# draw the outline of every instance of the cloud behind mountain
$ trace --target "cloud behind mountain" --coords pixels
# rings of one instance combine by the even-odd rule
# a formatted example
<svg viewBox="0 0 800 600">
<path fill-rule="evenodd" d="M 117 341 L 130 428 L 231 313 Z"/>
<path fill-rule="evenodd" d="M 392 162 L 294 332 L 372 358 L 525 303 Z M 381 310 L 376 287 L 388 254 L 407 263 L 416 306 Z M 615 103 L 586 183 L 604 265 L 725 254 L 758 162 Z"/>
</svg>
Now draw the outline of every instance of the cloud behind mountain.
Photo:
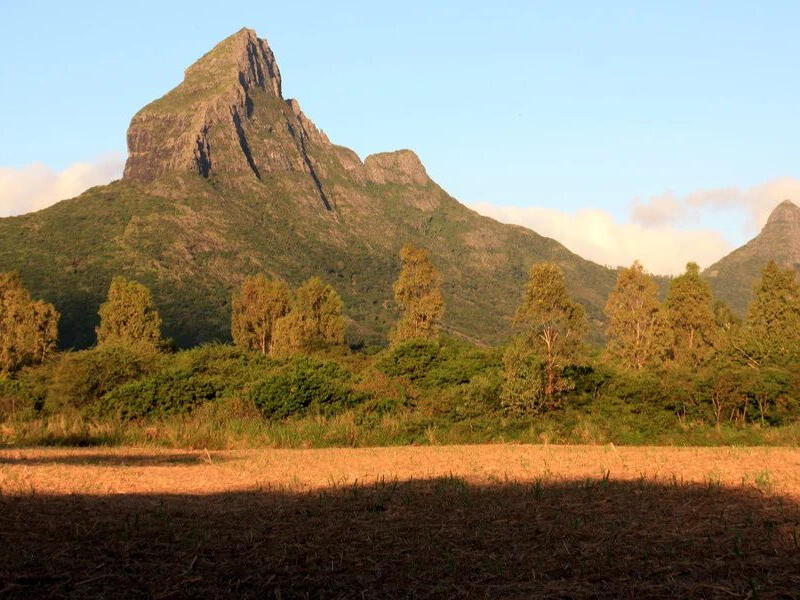
<svg viewBox="0 0 800 600">
<path fill-rule="evenodd" d="M 92 161 L 75 163 L 60 171 L 55 171 L 41 163 L 34 163 L 21 168 L 0 167 L 0 217 L 14 216 L 42 209 L 52 205 L 61 200 L 77 196 L 90 187 L 107 183 L 121 176 L 125 158 L 120 154 L 111 152 Z"/>
</svg>

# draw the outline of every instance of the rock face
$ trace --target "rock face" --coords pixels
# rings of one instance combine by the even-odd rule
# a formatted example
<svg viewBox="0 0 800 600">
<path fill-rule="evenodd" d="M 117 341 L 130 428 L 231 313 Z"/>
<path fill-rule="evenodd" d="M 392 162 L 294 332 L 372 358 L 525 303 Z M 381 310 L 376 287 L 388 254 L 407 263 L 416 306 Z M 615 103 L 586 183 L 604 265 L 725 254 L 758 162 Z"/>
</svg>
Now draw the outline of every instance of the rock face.
<svg viewBox="0 0 800 600">
<path fill-rule="evenodd" d="M 314 146 L 330 146 L 330 142 L 302 112 L 296 99 L 285 101 L 282 96 L 280 70 L 266 41 L 257 37 L 253 30 L 243 29 L 222 42 L 186 70 L 183 82 L 163 97 L 146 106 L 133 117 L 127 135 L 129 154 L 124 173 L 125 179 L 147 185 L 152 184 L 171 174 L 193 172 L 240 185 L 279 172 L 305 173 L 319 184 L 320 169 L 312 155 Z M 324 205 L 330 208 L 321 187 L 319 192 Z"/>
<path fill-rule="evenodd" d="M 325 209 L 334 210 L 334 204 L 323 182 L 335 172 L 344 172 L 355 181 L 425 185 L 430 181 L 421 162 L 413 152 L 407 150 L 370 156 L 364 165 L 355 153 L 345 148 L 334 146 L 323 132 L 303 113 L 296 99 L 283 100 L 280 71 L 266 40 L 258 38 L 254 30 L 242 29 L 222 42 L 186 70 L 183 82 L 163 97 L 146 106 L 133 117 L 127 135 L 129 152 L 124 173 L 124 179 L 158 189 L 159 183 L 173 175 L 191 172 L 240 189 L 250 187 L 255 182 L 281 173 L 299 173 L 307 176 Z"/>
<path fill-rule="evenodd" d="M 720 260 L 704 272 L 716 296 L 728 302 L 734 310 L 741 315 L 745 312 L 752 288 L 760 276 L 761 270 L 772 259 L 782 266 L 794 268 L 800 273 L 800 208 L 789 200 L 785 200 L 774 209 L 758 236 Z"/>
</svg>

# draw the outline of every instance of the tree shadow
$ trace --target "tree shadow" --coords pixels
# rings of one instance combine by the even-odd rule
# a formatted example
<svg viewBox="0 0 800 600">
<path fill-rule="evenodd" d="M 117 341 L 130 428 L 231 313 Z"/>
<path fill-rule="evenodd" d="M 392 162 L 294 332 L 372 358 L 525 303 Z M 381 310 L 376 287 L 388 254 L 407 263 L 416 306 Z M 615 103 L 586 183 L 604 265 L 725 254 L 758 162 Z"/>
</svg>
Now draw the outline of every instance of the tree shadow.
<svg viewBox="0 0 800 600">
<path fill-rule="evenodd" d="M 455 477 L 411 482 L 387 482 L 304 493 L 267 490 L 206 495 L 0 496 L 0 597 L 136 598 L 140 597 L 403 598 L 800 598 L 800 506 L 792 499 L 766 495 L 754 489 L 729 489 L 714 485 L 658 485 L 645 482 L 585 481 L 473 486 Z"/>
<path fill-rule="evenodd" d="M 165 454 L 120 454 L 96 452 L 91 453 L 69 454 L 62 454 L 48 453 L 35 456 L 18 456 L 0 455 L 0 465 L 18 465 L 29 466 L 52 465 L 76 465 L 125 467 L 191 465 L 226 462 L 231 459 L 220 455 L 202 452 L 173 453 Z"/>
</svg>

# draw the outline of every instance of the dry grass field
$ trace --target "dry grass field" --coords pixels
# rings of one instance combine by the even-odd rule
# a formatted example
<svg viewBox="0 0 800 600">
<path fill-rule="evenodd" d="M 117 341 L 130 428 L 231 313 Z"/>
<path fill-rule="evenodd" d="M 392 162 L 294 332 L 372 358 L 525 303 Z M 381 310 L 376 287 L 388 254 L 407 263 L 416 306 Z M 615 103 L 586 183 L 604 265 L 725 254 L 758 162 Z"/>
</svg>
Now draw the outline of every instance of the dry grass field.
<svg viewBox="0 0 800 600">
<path fill-rule="evenodd" d="M 467 446 L 213 452 L 187 452 L 128 449 L 25 449 L 0 451 L 0 597 L 145 598 L 253 597 L 264 598 L 800 598 L 800 450 L 775 448 L 687 448 L 493 445 Z"/>
</svg>

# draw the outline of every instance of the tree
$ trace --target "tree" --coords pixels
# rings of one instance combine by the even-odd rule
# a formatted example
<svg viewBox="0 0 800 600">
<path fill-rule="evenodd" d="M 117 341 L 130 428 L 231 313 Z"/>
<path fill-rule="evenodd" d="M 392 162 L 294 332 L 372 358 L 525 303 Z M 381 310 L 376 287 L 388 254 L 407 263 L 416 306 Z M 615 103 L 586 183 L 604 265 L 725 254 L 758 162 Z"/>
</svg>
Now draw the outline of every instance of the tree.
<svg viewBox="0 0 800 600">
<path fill-rule="evenodd" d="M 313 277 L 298 289 L 291 300 L 289 312 L 276 321 L 273 336 L 273 346 L 276 353 L 288 353 L 300 351 L 309 351 L 332 346 L 344 344 L 344 329 L 343 302 L 335 289 L 317 277 Z"/>
<path fill-rule="evenodd" d="M 672 349 L 672 357 L 680 365 L 696 368 L 706 363 L 714 354 L 717 329 L 713 302 L 709 285 L 700 277 L 699 266 L 691 261 L 687 265 L 685 274 L 673 279 L 670 284 L 665 303 L 666 318 L 671 331 Z"/>
<path fill-rule="evenodd" d="M 763 268 L 761 280 L 755 285 L 753 298 L 748 308 L 743 334 L 737 345 L 737 349 L 745 358 L 747 363 L 754 367 L 760 367 L 766 362 L 783 363 L 800 354 L 800 285 L 796 280 L 794 271 L 790 269 L 784 270 L 772 261 Z"/>
<path fill-rule="evenodd" d="M 245 279 L 239 291 L 234 294 L 232 305 L 232 336 L 235 344 L 266 355 L 271 349 L 276 322 L 287 314 L 289 308 L 290 290 L 288 285 L 280 280 L 270 280 L 262 273 Z"/>
<path fill-rule="evenodd" d="M 522 329 L 522 340 L 529 348 L 543 359 L 543 371 L 544 375 L 543 392 L 548 403 L 552 405 L 554 397 L 559 390 L 560 371 L 579 356 L 588 327 L 584 308 L 570 298 L 565 285 L 563 273 L 557 265 L 550 263 L 533 265 L 530 271 L 529 279 L 523 300 L 518 308 L 513 322 Z"/>
<path fill-rule="evenodd" d="M 112 281 L 109 289 L 107 301 L 102 304 L 99 309 L 100 323 L 96 330 L 98 344 L 119 343 L 145 343 L 157 346 L 161 340 L 161 318 L 154 306 L 150 290 L 144 285 L 117 275 Z"/>
<path fill-rule="evenodd" d="M 0 376 L 6 376 L 25 366 L 40 363 L 55 350 L 57 342 L 57 328 L 59 315 L 52 304 L 32 300 L 18 273 L 0 273 Z"/>
<path fill-rule="evenodd" d="M 638 370 L 660 363 L 665 357 L 669 347 L 668 326 L 658 298 L 658 289 L 652 278 L 645 273 L 641 264 L 636 261 L 629 269 L 620 269 L 615 287 L 609 296 L 605 309 L 609 324 L 607 331 L 609 340 L 606 349 L 607 355 L 627 368 Z"/>
<path fill-rule="evenodd" d="M 524 338 L 518 336 L 511 340 L 503 355 L 504 379 L 500 395 L 501 404 L 507 411 L 516 414 L 537 413 L 543 408 L 548 400 L 544 395 L 543 368 L 542 362 Z"/>
<path fill-rule="evenodd" d="M 391 342 L 395 344 L 410 339 L 430 339 L 436 337 L 443 312 L 443 302 L 441 290 L 441 275 L 432 264 L 426 251 L 407 244 L 400 252 L 402 266 L 400 274 L 394 285 L 395 298 L 403 313 L 391 334 Z"/>
</svg>

